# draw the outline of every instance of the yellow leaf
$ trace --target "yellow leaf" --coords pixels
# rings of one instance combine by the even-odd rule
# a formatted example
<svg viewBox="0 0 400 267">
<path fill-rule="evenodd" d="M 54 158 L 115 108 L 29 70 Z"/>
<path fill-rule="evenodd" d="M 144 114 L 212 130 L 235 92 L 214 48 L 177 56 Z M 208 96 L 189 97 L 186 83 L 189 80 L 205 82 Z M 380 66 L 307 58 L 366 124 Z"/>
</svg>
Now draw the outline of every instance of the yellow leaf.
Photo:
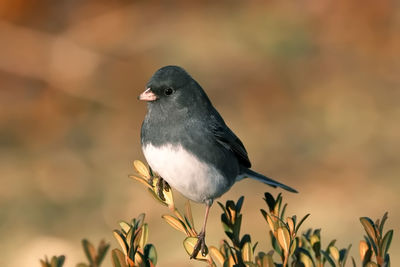
<svg viewBox="0 0 400 267">
<path fill-rule="evenodd" d="M 318 236 L 314 234 L 314 235 L 311 236 L 310 241 L 311 245 L 314 246 L 314 244 L 320 241 L 319 237 Z"/>
<path fill-rule="evenodd" d="M 368 262 L 366 265 L 366 267 L 378 267 L 378 265 L 376 263 L 372 262 Z"/>
<path fill-rule="evenodd" d="M 129 254 L 127 252 L 128 250 L 127 245 L 125 241 L 121 236 L 119 231 L 113 231 L 113 234 L 115 238 L 121 247 L 123 251 L 122 251 L 125 255 Z"/>
<path fill-rule="evenodd" d="M 300 259 L 304 266 L 305 267 L 312 267 L 313 265 L 312 261 L 308 256 L 303 253 L 300 254 Z"/>
<path fill-rule="evenodd" d="M 122 235 L 123 233 L 126 238 L 126 235 L 129 231 L 131 227 L 128 223 L 124 221 L 120 221 L 119 224 L 122 230 Z"/>
<path fill-rule="evenodd" d="M 133 163 L 134 167 L 138 173 L 142 175 L 148 179 L 150 178 L 150 174 L 148 169 L 143 162 L 139 161 L 140 160 L 135 160 Z"/>
<path fill-rule="evenodd" d="M 162 218 L 169 224 L 174 228 L 182 232 L 187 235 L 188 235 L 188 233 L 184 224 L 182 221 L 175 217 L 170 215 L 163 215 Z"/>
<path fill-rule="evenodd" d="M 290 232 L 290 234 L 293 235 L 294 233 L 294 222 L 292 218 L 290 217 L 287 218 L 287 222 Z"/>
<path fill-rule="evenodd" d="M 145 224 L 143 224 L 142 228 L 142 232 L 139 244 L 140 249 L 141 247 L 143 250 L 147 242 L 148 238 L 148 226 L 146 222 Z"/>
<path fill-rule="evenodd" d="M 285 227 L 281 227 L 277 229 L 277 238 L 280 245 L 283 250 L 287 253 L 289 252 L 290 240 L 290 236 L 288 231 Z"/>
<path fill-rule="evenodd" d="M 339 262 L 339 253 L 338 249 L 334 246 L 330 246 L 329 248 L 329 252 L 332 256 L 335 261 L 338 262 Z"/>
<path fill-rule="evenodd" d="M 224 256 L 222 254 L 216 247 L 212 246 L 210 247 L 209 248 L 209 252 L 212 258 L 218 261 L 218 263 L 222 266 L 225 260 Z"/>
<path fill-rule="evenodd" d="M 242 254 L 243 261 L 248 262 L 252 261 L 253 257 L 253 253 L 251 244 L 250 242 L 246 242 L 243 246 L 241 250 Z"/>
<path fill-rule="evenodd" d="M 165 198 L 165 202 L 168 206 L 169 208 L 174 207 L 174 202 L 173 197 L 172 190 L 168 190 L 167 192 L 164 188 L 163 193 Z"/>
</svg>

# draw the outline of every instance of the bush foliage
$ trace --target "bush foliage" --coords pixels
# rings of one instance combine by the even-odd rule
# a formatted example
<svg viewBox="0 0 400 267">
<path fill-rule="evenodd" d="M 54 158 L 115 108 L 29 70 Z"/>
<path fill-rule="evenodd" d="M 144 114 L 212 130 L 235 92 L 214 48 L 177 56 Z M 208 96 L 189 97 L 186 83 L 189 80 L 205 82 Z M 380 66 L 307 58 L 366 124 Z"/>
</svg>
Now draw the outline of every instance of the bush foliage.
<svg viewBox="0 0 400 267">
<path fill-rule="evenodd" d="M 194 260 L 202 261 L 209 266 L 219 266 L 228 267 L 233 266 L 264 267 L 320 267 L 325 266 L 344 267 L 348 261 L 353 266 L 357 266 L 356 261 L 353 257 L 349 258 L 350 245 L 346 248 L 338 248 L 334 239 L 324 248 L 321 242 L 321 229 L 309 229 L 300 233 L 301 224 L 308 218 L 310 213 L 298 220 L 297 215 L 289 216 L 285 214 L 287 206 L 283 201 L 281 193 L 275 197 L 266 192 L 264 198 L 267 208 L 259 210 L 269 229 L 269 240 L 272 248 L 266 252 L 256 250 L 258 242 L 253 242 L 249 234 L 241 234 L 242 215 L 241 211 L 244 200 L 243 196 L 236 202 L 229 200 L 225 204 L 218 202 L 222 210 L 221 221 L 226 238 L 221 240 L 220 245 L 208 247 L 208 253 L 204 256 L 200 253 Z M 129 222 L 122 221 L 119 223 L 120 229 L 112 231 L 121 248 L 112 249 L 112 259 L 113 267 L 151 267 L 157 265 L 157 254 L 155 246 L 147 243 L 149 232 L 148 225 L 144 222 L 145 214 L 141 214 Z M 176 208 L 171 188 L 160 177 L 155 174 L 140 161 L 134 161 L 134 167 L 137 173 L 130 177 L 144 184 L 157 201 L 169 208 L 169 214 L 162 215 L 163 219 L 171 226 L 184 234 L 183 246 L 190 257 L 197 240 L 197 232 L 195 228 L 189 200 L 185 205 L 183 213 Z M 384 231 L 384 226 L 388 217 L 386 212 L 381 219 L 374 221 L 367 217 L 361 217 L 360 221 L 365 231 L 364 239 L 359 242 L 360 266 L 365 267 L 390 267 L 389 249 L 394 230 Z M 79 263 L 76 267 L 99 267 L 108 251 L 110 245 L 102 240 L 96 249 L 89 241 L 83 239 L 82 244 L 88 263 Z M 40 260 L 42 267 L 62 267 L 66 257 L 62 255 Z"/>
</svg>

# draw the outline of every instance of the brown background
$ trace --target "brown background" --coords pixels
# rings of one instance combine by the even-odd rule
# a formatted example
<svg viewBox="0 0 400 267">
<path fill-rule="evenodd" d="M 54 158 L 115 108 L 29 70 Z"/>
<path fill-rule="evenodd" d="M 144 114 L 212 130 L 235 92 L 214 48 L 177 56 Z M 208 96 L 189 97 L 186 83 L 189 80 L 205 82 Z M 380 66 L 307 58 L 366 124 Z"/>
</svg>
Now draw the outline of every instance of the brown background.
<svg viewBox="0 0 400 267">
<path fill-rule="evenodd" d="M 306 227 L 322 228 L 324 247 L 335 237 L 340 248 L 353 243 L 352 251 L 358 262 L 358 243 L 364 233 L 358 220 L 360 216 L 380 217 L 386 211 L 390 211 L 387 227 L 396 229 L 391 250 L 392 266 L 398 266 L 400 259 L 399 225 L 400 81 L 400 21 L 399 2 L 394 0 L 366 1 L 346 0 L 265 1 L 202 1 L 198 4 L 183 2 L 121 1 L 14 0 L 0 2 L 0 241 L 0 266 L 38 266 L 38 259 L 46 255 L 67 253 L 67 266 L 73 266 L 84 258 L 80 245 L 81 238 L 86 237 L 97 243 L 102 237 L 117 247 L 111 233 L 120 219 L 128 220 L 142 212 L 146 213 L 150 228 L 150 241 L 157 246 L 160 266 L 203 266 L 188 259 L 180 244 L 183 237 L 161 221 L 160 215 L 168 212 L 149 196 L 141 185 L 127 178 L 133 159 L 143 159 L 139 142 L 139 130 L 146 108 L 136 98 L 153 72 L 164 64 L 182 65 L 200 82 L 228 124 L 245 143 L 255 169 L 290 185 L 301 191 L 298 195 L 284 193 L 284 198 L 289 203 L 288 214 L 311 214 Z M 272 189 L 247 179 L 237 184 L 220 200 L 235 199 L 245 194 L 243 230 L 252 234 L 254 240 L 260 240 L 258 248 L 268 252 L 266 223 L 262 219 L 258 209 L 265 207 L 262 198 L 263 192 Z M 210 217 L 208 244 L 216 244 L 223 235 L 219 220 L 220 208 L 214 205 Z M 204 210 L 203 206 L 194 205 L 195 220 L 200 224 Z M 178 203 L 183 205 L 184 199 L 178 196 Z M 104 266 L 111 266 L 109 256 Z"/>
</svg>

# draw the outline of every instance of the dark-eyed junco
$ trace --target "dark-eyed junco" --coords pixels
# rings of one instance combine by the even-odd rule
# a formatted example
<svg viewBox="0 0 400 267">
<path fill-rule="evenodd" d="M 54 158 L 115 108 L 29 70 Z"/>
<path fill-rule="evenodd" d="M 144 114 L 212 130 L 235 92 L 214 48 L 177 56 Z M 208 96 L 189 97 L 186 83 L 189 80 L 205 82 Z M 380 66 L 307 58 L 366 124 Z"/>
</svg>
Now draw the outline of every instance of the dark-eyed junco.
<svg viewBox="0 0 400 267">
<path fill-rule="evenodd" d="M 251 165 L 245 147 L 236 135 L 227 126 L 221 116 L 213 106 L 203 89 L 185 70 L 177 66 L 165 66 L 155 72 L 148 83 L 144 92 L 138 98 L 148 102 L 148 110 L 142 125 L 141 134 L 141 142 L 144 155 L 150 167 L 160 175 L 172 187 L 191 200 L 207 204 L 203 227 L 191 258 L 196 257 L 199 251 L 206 254 L 205 237 L 205 231 L 208 213 L 214 199 L 219 197 L 230 189 L 235 182 L 248 177 L 252 178 L 274 187 L 280 187 L 291 192 L 297 192 L 295 189 L 273 180 L 250 169 Z"/>
</svg>

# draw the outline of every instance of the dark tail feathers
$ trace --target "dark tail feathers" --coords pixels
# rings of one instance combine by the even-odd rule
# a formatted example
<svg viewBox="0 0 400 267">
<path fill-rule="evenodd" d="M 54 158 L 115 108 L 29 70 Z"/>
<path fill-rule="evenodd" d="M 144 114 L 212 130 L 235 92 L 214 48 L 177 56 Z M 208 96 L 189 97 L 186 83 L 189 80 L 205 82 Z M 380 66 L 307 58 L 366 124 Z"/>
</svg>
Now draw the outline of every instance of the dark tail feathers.
<svg viewBox="0 0 400 267">
<path fill-rule="evenodd" d="M 269 185 L 275 188 L 278 187 L 282 188 L 286 190 L 294 193 L 298 193 L 298 191 L 288 186 L 273 180 L 272 179 L 265 176 L 254 171 L 249 169 L 245 169 L 242 175 L 242 177 L 241 179 L 248 177 L 248 178 L 252 178 L 259 181 Z"/>
</svg>

